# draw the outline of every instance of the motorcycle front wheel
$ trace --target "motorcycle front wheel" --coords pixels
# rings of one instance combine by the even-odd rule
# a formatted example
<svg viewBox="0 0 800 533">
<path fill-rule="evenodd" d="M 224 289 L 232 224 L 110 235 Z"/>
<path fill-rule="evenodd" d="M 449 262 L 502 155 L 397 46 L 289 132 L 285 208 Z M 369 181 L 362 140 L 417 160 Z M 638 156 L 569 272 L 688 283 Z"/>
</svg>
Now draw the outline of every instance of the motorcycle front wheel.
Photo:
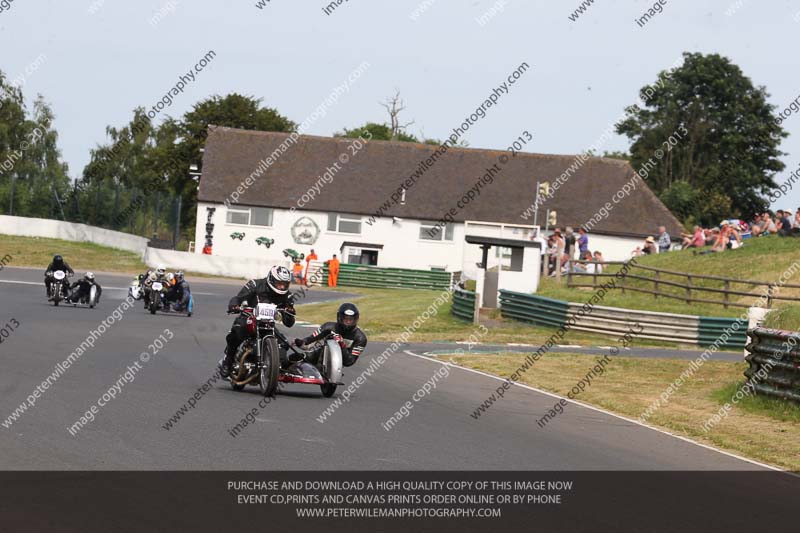
<svg viewBox="0 0 800 533">
<path fill-rule="evenodd" d="M 157 306 L 157 299 L 156 301 L 157 295 L 156 297 L 152 296 L 152 293 L 151 293 L 149 309 L 151 315 L 155 315 L 156 314 Z"/>
<path fill-rule="evenodd" d="M 337 384 L 322 384 L 324 385 L 320 385 L 322 393 L 324 397 L 329 398 L 333 396 L 334 395 L 337 388 Z"/>
<path fill-rule="evenodd" d="M 271 397 L 275 396 L 277 389 L 280 364 L 279 348 L 276 337 L 266 337 L 262 339 L 261 354 L 262 359 L 261 363 L 259 385 L 262 393 L 265 397 Z"/>
</svg>

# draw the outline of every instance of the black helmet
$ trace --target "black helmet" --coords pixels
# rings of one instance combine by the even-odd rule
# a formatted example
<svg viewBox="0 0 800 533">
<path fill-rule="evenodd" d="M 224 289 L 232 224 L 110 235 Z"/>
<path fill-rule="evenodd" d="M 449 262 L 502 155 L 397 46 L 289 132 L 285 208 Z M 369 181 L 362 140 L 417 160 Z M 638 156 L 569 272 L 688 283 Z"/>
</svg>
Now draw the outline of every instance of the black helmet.
<svg viewBox="0 0 800 533">
<path fill-rule="evenodd" d="M 63 257 L 59 254 L 57 254 L 53 256 L 53 263 L 59 264 L 63 263 Z"/>
<path fill-rule="evenodd" d="M 352 303 L 344 303 L 339 308 L 337 312 L 337 325 L 342 333 L 348 333 L 355 329 L 358 323 L 359 317 L 359 311 L 356 305 Z"/>
<path fill-rule="evenodd" d="M 267 277 L 267 283 L 271 290 L 280 295 L 284 295 L 288 293 L 291 279 L 291 275 L 288 269 L 282 266 L 273 266 L 270 271 Z"/>
</svg>

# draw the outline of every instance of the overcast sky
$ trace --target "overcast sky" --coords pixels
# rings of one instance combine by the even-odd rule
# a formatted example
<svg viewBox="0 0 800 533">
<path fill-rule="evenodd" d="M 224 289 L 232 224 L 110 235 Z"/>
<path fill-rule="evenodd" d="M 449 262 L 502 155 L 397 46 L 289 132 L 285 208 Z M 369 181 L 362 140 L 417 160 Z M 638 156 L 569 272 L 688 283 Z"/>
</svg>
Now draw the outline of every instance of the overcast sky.
<svg viewBox="0 0 800 533">
<path fill-rule="evenodd" d="M 667 0 L 662 12 L 641 28 L 635 21 L 654 3 L 645 1 L 597 0 L 574 22 L 568 18 L 581 0 L 348 0 L 328 15 L 323 0 L 271 0 L 260 10 L 256 1 L 152 0 L 15 0 L 0 13 L 0 68 L 10 79 L 26 75 L 23 90 L 29 102 L 40 92 L 55 110 L 60 148 L 74 178 L 89 160 L 89 149 L 105 141 L 106 125 L 122 126 L 131 119 L 134 106 L 152 106 L 210 49 L 217 55 L 165 112 L 177 118 L 199 100 L 214 94 L 237 92 L 263 98 L 263 102 L 299 124 L 364 60 L 371 66 L 333 108 L 305 133 L 324 135 L 368 121 L 386 120 L 379 102 L 399 89 L 408 106 L 403 118 L 415 121 L 411 133 L 442 139 L 523 61 L 533 67 L 465 137 L 473 148 L 504 148 L 526 130 L 535 136 L 529 152 L 574 154 L 586 149 L 635 98 L 640 87 L 655 80 L 658 72 L 671 66 L 684 51 L 715 52 L 731 58 L 755 84 L 767 86 L 771 102 L 783 108 L 800 95 L 800 3 L 783 0 Z M 800 132 L 800 114 L 783 122 L 791 136 L 783 142 L 787 170 L 777 178 L 780 183 L 800 164 L 797 136 Z M 800 207 L 800 185 L 775 207 Z M 615 135 L 602 149 L 627 150 L 627 139 Z M 496 14 L 477 22 L 494 7 Z M 165 16 L 153 25 L 159 11 Z"/>
</svg>

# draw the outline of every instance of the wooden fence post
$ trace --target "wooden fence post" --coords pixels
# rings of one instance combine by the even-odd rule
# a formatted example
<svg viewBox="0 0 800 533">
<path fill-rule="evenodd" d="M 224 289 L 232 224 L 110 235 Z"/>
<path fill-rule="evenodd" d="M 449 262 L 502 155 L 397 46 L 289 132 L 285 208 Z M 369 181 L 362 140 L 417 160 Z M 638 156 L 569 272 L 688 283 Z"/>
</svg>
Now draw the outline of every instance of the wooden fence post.
<svg viewBox="0 0 800 533">
<path fill-rule="evenodd" d="M 729 297 L 729 293 L 726 291 L 730 291 L 730 281 L 726 279 L 724 283 L 724 288 L 726 292 L 724 294 L 724 308 L 728 308 Z"/>
<path fill-rule="evenodd" d="M 686 287 L 687 297 L 686 301 L 689 305 L 691 302 L 691 295 L 692 279 L 691 275 L 687 275 L 687 285 Z"/>
<path fill-rule="evenodd" d="M 562 254 L 560 250 L 559 249 L 556 254 L 558 254 L 556 260 L 556 280 L 560 285 L 561 279 Z"/>
<path fill-rule="evenodd" d="M 656 270 L 655 275 L 654 288 L 656 295 L 655 293 L 653 298 L 657 300 L 658 296 L 659 286 L 660 272 Z"/>
</svg>

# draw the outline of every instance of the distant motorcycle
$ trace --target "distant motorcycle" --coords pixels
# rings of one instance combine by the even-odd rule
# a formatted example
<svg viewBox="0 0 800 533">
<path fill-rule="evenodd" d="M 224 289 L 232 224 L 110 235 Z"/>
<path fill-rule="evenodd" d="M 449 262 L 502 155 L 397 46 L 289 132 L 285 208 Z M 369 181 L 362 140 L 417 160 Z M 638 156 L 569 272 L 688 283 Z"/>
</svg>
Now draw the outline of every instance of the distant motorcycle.
<svg viewBox="0 0 800 533">
<path fill-rule="evenodd" d="M 144 291 L 139 277 L 136 277 L 131 283 L 128 289 L 128 296 L 137 301 L 142 299 L 144 296 Z"/>
<path fill-rule="evenodd" d="M 68 284 L 67 277 L 70 275 L 62 270 L 58 270 L 46 273 L 47 277 L 52 277 L 52 281 L 50 285 L 50 293 L 47 297 L 53 301 L 54 306 L 58 306 L 61 301 L 67 296 L 67 288 Z"/>
</svg>

